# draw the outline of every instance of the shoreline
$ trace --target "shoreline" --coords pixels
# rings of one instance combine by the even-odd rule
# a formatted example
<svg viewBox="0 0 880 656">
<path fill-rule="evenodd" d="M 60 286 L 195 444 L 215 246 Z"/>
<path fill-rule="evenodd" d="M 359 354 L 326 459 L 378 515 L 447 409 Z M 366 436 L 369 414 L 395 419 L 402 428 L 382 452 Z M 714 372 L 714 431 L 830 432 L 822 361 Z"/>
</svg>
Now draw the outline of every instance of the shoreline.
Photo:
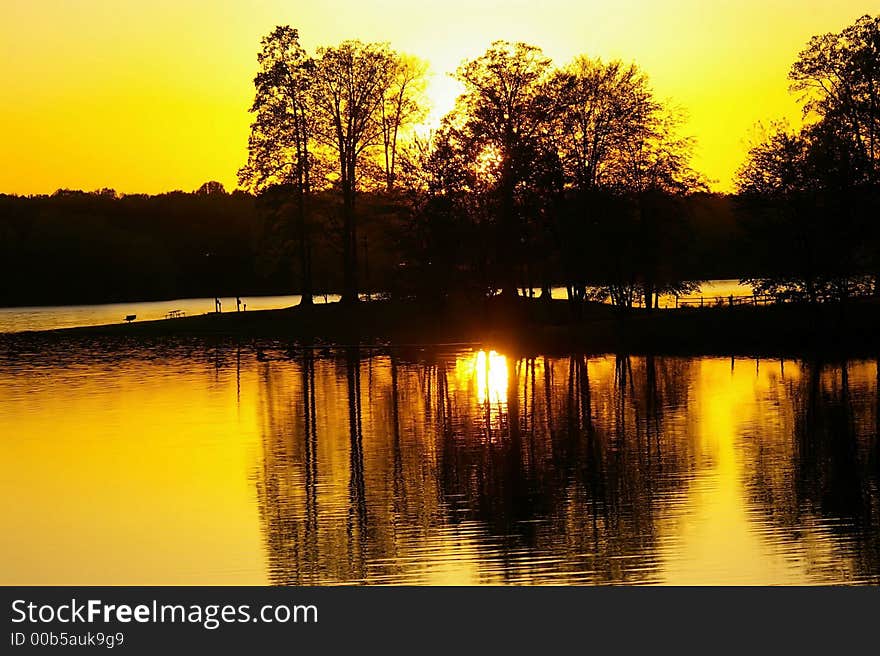
<svg viewBox="0 0 880 656">
<path fill-rule="evenodd" d="M 625 311 L 599 303 L 583 303 L 577 317 L 566 300 L 518 299 L 514 302 L 493 298 L 483 302 L 436 305 L 416 302 L 369 301 L 350 306 L 335 303 L 271 310 L 257 310 L 113 324 L 0 334 L 0 343 L 91 338 L 209 338 L 287 341 L 302 345 L 341 346 L 440 346 L 454 344 L 490 344 L 519 351 L 604 353 L 611 352 L 696 355 L 766 355 L 877 356 L 880 351 L 880 300 L 858 299 L 846 304 L 712 307 L 651 310 L 633 309 Z"/>
</svg>

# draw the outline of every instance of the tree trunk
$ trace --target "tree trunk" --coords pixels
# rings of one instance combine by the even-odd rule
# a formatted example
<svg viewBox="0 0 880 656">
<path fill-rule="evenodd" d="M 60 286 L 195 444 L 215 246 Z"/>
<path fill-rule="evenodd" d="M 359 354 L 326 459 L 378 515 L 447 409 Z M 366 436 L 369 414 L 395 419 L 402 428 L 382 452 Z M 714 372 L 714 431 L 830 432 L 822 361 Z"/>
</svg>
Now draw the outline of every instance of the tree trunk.
<svg viewBox="0 0 880 656">
<path fill-rule="evenodd" d="M 515 267 L 517 242 L 515 226 L 514 207 L 514 184 L 512 168 L 509 154 L 505 154 L 502 173 L 502 199 L 499 246 L 499 262 L 500 268 L 502 297 L 513 299 L 517 298 L 517 290 L 515 278 Z"/>
<path fill-rule="evenodd" d="M 311 306 L 313 303 L 313 290 L 311 266 L 311 247 L 309 231 L 307 224 L 307 201 L 305 193 L 301 193 L 298 201 L 297 218 L 301 269 L 300 273 L 301 279 L 301 298 L 300 305 L 305 306 Z"/>
<path fill-rule="evenodd" d="M 341 303 L 352 304 L 358 302 L 357 265 L 357 234 L 356 227 L 354 178 L 355 168 L 353 163 L 347 161 L 343 167 L 343 179 L 342 183 L 343 199 L 344 248 L 343 292 L 341 298 Z"/>
<path fill-rule="evenodd" d="M 310 229 L 308 225 L 310 186 L 309 137 L 306 128 L 306 122 L 303 114 L 302 120 L 298 120 L 297 139 L 297 227 L 301 270 L 300 272 L 301 298 L 300 305 L 310 307 L 313 303 L 313 285 L 311 265 L 311 252 Z M 304 113 L 301 107 L 299 112 Z"/>
<path fill-rule="evenodd" d="M 552 293 L 550 283 L 546 283 L 542 286 L 540 298 L 538 299 L 543 301 L 548 302 L 552 299 Z"/>
<path fill-rule="evenodd" d="M 643 289 L 644 295 L 644 307 L 649 310 L 652 309 L 653 305 L 654 288 L 652 283 L 646 282 Z"/>
<path fill-rule="evenodd" d="M 808 277 L 806 283 L 808 299 L 811 305 L 815 305 L 817 302 L 817 295 L 816 291 L 815 286 L 811 277 Z"/>
</svg>

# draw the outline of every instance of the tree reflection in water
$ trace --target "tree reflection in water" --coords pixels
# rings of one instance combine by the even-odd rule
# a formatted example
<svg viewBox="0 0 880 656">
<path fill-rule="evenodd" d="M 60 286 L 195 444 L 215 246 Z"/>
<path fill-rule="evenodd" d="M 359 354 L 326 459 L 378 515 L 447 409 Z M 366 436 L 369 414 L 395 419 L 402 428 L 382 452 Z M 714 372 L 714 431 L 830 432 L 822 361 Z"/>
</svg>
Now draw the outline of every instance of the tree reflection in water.
<svg viewBox="0 0 880 656">
<path fill-rule="evenodd" d="M 479 352 L 374 353 L 349 349 L 320 357 L 307 347 L 284 359 L 260 363 L 263 455 L 255 480 L 273 584 L 558 582 L 603 583 L 670 581 L 669 558 L 691 558 L 682 528 L 699 516 L 694 486 L 720 466 L 719 453 L 699 435 L 729 434 L 736 465 L 729 476 L 712 479 L 717 492 L 729 493 L 743 515 L 754 559 L 766 558 L 771 577 L 818 582 L 880 579 L 877 434 L 878 428 L 877 367 L 874 362 L 830 365 L 764 362 L 752 370 L 738 361 L 650 356 L 555 357 Z M 727 409 L 723 426 L 707 408 L 708 400 Z M 706 583 L 718 581 L 718 572 L 706 572 Z M 745 555 L 731 552 L 731 568 Z M 716 378 L 737 391 L 707 383 Z"/>
</svg>

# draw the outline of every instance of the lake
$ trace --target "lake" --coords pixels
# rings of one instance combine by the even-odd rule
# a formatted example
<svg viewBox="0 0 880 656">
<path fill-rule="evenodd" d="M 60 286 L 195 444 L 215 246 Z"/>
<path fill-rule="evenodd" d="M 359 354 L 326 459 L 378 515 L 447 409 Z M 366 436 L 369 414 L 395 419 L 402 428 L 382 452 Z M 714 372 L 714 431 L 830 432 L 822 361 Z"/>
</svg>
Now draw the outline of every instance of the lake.
<svg viewBox="0 0 880 656">
<path fill-rule="evenodd" d="M 878 367 L 876 360 L 825 363 L 704 357 L 520 356 L 479 346 L 439 350 L 302 349 L 274 343 L 183 341 L 132 342 L 103 339 L 51 340 L 16 338 L 0 342 L 0 584 L 825 584 L 880 583 L 880 477 Z"/>
</svg>

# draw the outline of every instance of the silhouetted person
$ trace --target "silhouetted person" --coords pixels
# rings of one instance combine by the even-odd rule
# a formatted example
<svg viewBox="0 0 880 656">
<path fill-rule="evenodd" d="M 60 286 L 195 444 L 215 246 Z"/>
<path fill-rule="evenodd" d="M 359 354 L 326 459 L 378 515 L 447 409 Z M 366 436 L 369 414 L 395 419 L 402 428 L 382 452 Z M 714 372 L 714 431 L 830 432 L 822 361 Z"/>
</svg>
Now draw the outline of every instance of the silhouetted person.
<svg viewBox="0 0 880 656">
<path fill-rule="evenodd" d="M 220 297 L 215 297 L 215 312 L 219 314 L 222 310 L 222 304 L 219 298 Z"/>
<path fill-rule="evenodd" d="M 237 296 L 236 298 L 237 308 L 237 312 L 240 312 L 241 310 L 242 303 L 240 297 Z"/>
</svg>

